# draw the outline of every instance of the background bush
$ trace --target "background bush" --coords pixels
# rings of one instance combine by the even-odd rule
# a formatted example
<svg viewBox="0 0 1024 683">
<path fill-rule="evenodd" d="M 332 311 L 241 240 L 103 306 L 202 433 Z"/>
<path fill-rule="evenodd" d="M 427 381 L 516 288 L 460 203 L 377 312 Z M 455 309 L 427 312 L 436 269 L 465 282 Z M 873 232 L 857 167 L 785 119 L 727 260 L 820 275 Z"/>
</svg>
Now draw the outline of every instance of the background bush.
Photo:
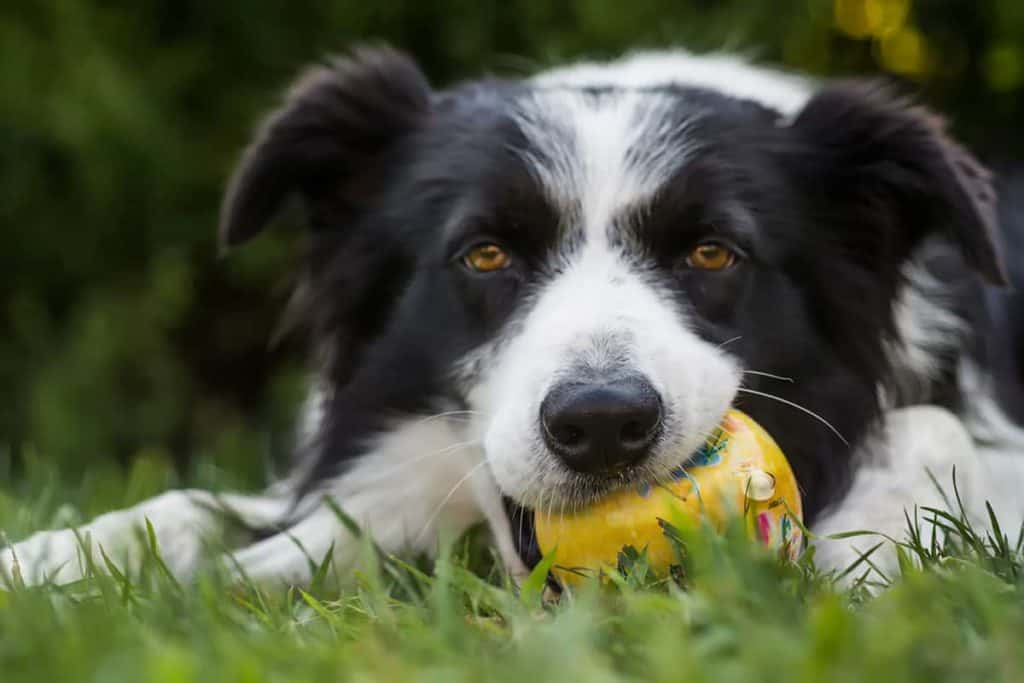
<svg viewBox="0 0 1024 683">
<path fill-rule="evenodd" d="M 171 471 L 199 462 L 212 463 L 242 482 L 259 480 L 269 459 L 287 448 L 289 419 L 303 384 L 298 348 L 267 346 L 286 287 L 295 236 L 285 225 L 225 261 L 216 256 L 214 234 L 219 196 L 227 174 L 260 115 L 275 103 L 281 89 L 302 65 L 359 40 L 384 39 L 414 54 L 437 85 L 485 72 L 524 74 L 549 63 L 578 56 L 609 56 L 637 46 L 685 45 L 695 49 L 740 48 L 768 61 L 826 76 L 886 72 L 920 90 L 922 98 L 949 114 L 956 132 L 989 159 L 1022 155 L 1024 140 L 1016 131 L 1024 110 L 1024 1 L 1004 0 L 337 0 L 305 4 L 276 0 L 136 0 L 118 3 L 83 0 L 13 0 L 0 7 L 0 478 L 40 459 L 56 463 L 67 478 L 134 460 Z"/>
</svg>

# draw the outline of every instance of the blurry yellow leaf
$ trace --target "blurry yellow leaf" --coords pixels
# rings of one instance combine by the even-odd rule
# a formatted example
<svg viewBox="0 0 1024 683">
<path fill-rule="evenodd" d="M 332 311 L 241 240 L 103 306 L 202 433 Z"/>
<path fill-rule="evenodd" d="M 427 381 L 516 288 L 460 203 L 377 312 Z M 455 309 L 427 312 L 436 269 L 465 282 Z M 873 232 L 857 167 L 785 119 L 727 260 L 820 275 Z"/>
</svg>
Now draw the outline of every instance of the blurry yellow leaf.
<svg viewBox="0 0 1024 683">
<path fill-rule="evenodd" d="M 855 38 L 882 37 L 898 31 L 904 26 L 909 13 L 910 0 L 835 0 L 834 9 L 836 26 L 845 33 Z"/>
<path fill-rule="evenodd" d="M 918 77 L 924 75 L 928 69 L 928 48 L 924 37 L 916 30 L 910 27 L 904 27 L 898 31 L 885 36 L 879 41 L 878 48 L 879 61 L 886 70 L 909 77 Z"/>
</svg>

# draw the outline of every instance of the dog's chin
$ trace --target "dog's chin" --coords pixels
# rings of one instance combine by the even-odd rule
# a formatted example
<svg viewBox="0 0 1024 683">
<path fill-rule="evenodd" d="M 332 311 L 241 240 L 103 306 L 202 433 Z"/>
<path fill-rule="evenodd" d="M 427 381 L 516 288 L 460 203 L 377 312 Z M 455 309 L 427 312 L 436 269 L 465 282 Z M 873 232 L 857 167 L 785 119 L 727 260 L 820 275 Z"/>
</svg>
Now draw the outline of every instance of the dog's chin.
<svg viewBox="0 0 1024 683">
<path fill-rule="evenodd" d="M 590 475 L 575 475 L 567 491 L 563 492 L 561 508 L 577 509 L 594 503 L 614 493 L 628 488 L 637 486 L 652 479 L 652 473 L 642 466 L 628 468 L 614 473 Z"/>
<path fill-rule="evenodd" d="M 593 474 L 581 474 L 567 469 L 562 472 L 557 486 L 543 491 L 526 498 L 503 492 L 504 497 L 508 499 L 518 507 L 528 510 L 549 514 L 567 511 L 578 511 L 622 490 L 639 487 L 644 484 L 654 485 L 660 482 L 670 481 L 674 470 L 689 461 L 690 457 L 681 458 L 677 463 L 671 464 L 643 463 L 613 472 Z"/>
</svg>

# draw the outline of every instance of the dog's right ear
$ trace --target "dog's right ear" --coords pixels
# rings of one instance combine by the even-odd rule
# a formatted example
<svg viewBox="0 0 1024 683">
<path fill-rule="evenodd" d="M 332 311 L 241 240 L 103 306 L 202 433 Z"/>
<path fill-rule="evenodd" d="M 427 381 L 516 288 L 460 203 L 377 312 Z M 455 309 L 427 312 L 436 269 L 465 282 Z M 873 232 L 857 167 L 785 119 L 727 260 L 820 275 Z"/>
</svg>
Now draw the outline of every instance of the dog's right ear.
<svg viewBox="0 0 1024 683">
<path fill-rule="evenodd" d="M 387 47 L 353 49 L 351 55 L 311 69 L 292 87 L 283 106 L 269 117 L 245 153 L 230 182 L 221 211 L 220 238 L 223 249 L 243 243 L 260 232 L 290 194 L 297 194 L 310 205 L 330 193 L 342 193 L 349 203 L 359 200 L 358 192 L 343 192 L 358 174 L 371 170 L 375 161 L 403 137 L 418 128 L 429 114 L 431 90 L 427 81 L 412 59 Z"/>
</svg>

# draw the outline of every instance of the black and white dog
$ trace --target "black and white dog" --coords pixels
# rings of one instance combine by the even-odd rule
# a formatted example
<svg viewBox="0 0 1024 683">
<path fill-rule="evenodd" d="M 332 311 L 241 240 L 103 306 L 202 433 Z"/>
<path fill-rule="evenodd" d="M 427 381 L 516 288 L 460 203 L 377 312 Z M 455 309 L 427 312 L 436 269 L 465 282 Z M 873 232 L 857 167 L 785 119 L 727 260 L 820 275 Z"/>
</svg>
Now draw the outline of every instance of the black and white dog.
<svg viewBox="0 0 1024 683">
<path fill-rule="evenodd" d="M 663 478 L 701 444 L 732 405 L 747 411 L 776 437 L 796 469 L 812 529 L 820 533 L 864 528 L 901 536 L 907 508 L 941 501 L 931 475 L 947 482 L 953 468 L 972 512 L 988 498 L 1009 526 L 1024 518 L 1022 449 L 1024 308 L 1008 288 L 1000 241 L 1013 246 L 1024 234 L 1008 191 L 999 205 L 992 176 L 946 134 L 937 116 L 865 83 L 821 84 L 721 56 L 645 52 L 609 64 L 577 64 L 524 80 L 485 79 L 434 92 L 413 62 L 389 48 L 362 49 L 303 75 L 241 160 L 224 204 L 220 234 L 228 247 L 254 238 L 291 194 L 305 200 L 310 231 L 304 274 L 290 313 L 314 340 L 316 372 L 291 475 L 257 497 L 180 490 L 98 518 L 78 532 L 129 564 L 142 554 L 133 529 L 149 518 L 171 569 L 187 578 L 199 563 L 203 537 L 223 523 L 220 504 L 263 533 L 233 554 L 239 568 L 256 580 L 309 580 L 309 555 L 320 559 L 333 547 L 338 567 L 354 562 L 360 546 L 324 499 L 330 496 L 389 552 L 430 551 L 441 528 L 457 531 L 486 520 L 510 572 L 521 575 L 529 545 L 519 532 L 532 511 L 577 506 L 618 487 Z M 83 571 L 73 530 L 44 531 L 0 552 L 0 570 L 29 582 L 74 580 Z M 838 568 L 856 557 L 857 542 L 821 542 L 817 559 Z"/>
</svg>

